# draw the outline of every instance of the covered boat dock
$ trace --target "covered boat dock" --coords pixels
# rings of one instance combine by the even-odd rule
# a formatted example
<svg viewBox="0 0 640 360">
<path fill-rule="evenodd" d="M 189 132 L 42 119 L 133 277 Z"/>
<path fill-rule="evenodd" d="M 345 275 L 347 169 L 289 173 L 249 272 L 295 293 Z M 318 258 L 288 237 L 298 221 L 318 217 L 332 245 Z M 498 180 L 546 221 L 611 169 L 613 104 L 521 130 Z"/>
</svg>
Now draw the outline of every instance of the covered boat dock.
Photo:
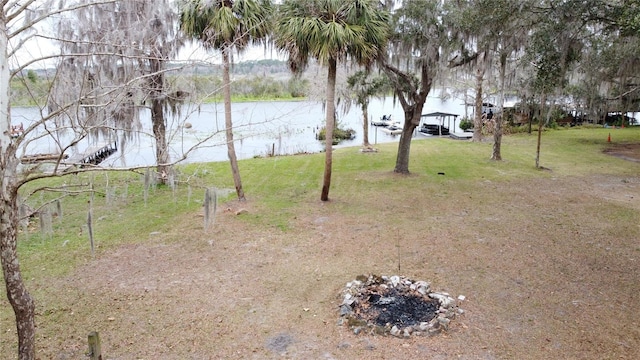
<svg viewBox="0 0 640 360">
<path fill-rule="evenodd" d="M 455 114 L 448 113 L 442 112 L 431 112 L 433 113 L 423 114 L 421 116 L 421 122 L 420 126 L 427 121 L 428 118 L 436 118 L 438 121 L 438 125 L 444 126 L 445 120 L 447 121 L 446 127 L 450 129 L 455 129 L 456 125 L 456 120 L 459 115 Z M 453 128 L 451 128 L 451 121 L 453 118 Z M 424 123 L 422 120 L 424 118 Z"/>
</svg>

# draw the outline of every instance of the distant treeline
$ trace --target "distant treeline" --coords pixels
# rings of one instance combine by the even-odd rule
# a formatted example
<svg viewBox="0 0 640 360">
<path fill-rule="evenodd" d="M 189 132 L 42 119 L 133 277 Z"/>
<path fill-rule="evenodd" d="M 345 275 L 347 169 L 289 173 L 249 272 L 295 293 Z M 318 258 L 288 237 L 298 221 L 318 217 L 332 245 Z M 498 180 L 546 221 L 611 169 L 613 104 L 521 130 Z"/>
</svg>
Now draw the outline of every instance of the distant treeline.
<svg viewBox="0 0 640 360">
<path fill-rule="evenodd" d="M 286 78 L 253 74 L 255 75 L 237 76 L 232 80 L 231 89 L 232 97 L 237 100 L 253 100 L 286 99 L 305 97 L 307 95 L 308 81 L 304 79 L 294 78 Z M 191 94 L 194 101 L 205 101 L 218 100 L 222 95 L 222 81 L 221 76 L 215 75 L 199 75 L 195 76 L 182 76 L 174 78 L 171 87 L 177 89 L 183 89 Z"/>
<path fill-rule="evenodd" d="M 308 95 L 308 80 L 291 76 L 285 62 L 277 60 L 260 60 L 258 61 L 250 61 L 234 64 L 232 70 L 232 98 L 236 101 L 282 99 L 302 98 Z M 222 98 L 222 73 L 219 65 L 194 65 L 192 66 L 184 66 L 175 72 L 170 72 L 166 78 L 171 91 L 179 90 L 187 92 L 191 95 L 191 101 L 216 101 Z M 48 75 L 56 73 L 51 70 L 28 70 L 12 79 L 10 97 L 12 106 L 44 106 L 52 83 Z"/>
<path fill-rule="evenodd" d="M 267 76 L 265 75 L 289 75 L 290 73 L 287 63 L 283 61 L 270 59 L 263 60 L 244 61 L 239 63 L 231 64 L 231 75 L 249 75 L 251 74 Z M 192 63 L 187 64 L 180 62 L 174 62 L 169 64 L 168 68 L 178 68 L 177 72 L 181 74 L 200 75 L 222 75 L 222 64 Z"/>
</svg>

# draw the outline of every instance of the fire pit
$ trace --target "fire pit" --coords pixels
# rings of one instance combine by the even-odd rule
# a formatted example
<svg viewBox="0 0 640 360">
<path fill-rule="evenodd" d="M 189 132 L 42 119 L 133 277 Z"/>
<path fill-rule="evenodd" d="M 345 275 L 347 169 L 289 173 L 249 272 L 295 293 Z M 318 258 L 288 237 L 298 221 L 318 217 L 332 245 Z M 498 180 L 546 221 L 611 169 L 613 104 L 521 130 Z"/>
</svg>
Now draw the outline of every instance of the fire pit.
<svg viewBox="0 0 640 360">
<path fill-rule="evenodd" d="M 362 275 L 347 284 L 341 295 L 343 300 L 340 306 L 340 323 L 348 326 L 357 334 L 364 332 L 384 335 L 388 334 L 399 337 L 408 337 L 412 335 L 434 335 L 448 329 L 450 322 L 458 314 L 463 312 L 458 306 L 456 300 L 446 293 L 431 292 L 429 283 L 425 281 L 414 281 L 407 278 L 395 275 L 390 277 L 373 275 L 367 276 Z M 465 298 L 460 296 L 460 300 Z"/>
</svg>

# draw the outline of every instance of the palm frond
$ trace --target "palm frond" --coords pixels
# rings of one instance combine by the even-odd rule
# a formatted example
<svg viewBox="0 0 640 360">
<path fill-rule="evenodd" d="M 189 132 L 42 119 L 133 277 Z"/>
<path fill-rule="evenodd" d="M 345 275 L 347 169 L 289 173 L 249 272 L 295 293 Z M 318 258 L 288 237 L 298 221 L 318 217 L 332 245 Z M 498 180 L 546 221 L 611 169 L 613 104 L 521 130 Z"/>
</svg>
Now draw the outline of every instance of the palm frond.
<svg viewBox="0 0 640 360">
<path fill-rule="evenodd" d="M 376 1 L 368 0 L 285 0 L 280 7 L 276 27 L 275 44 L 278 49 L 290 54 L 290 64 L 298 65 L 302 63 L 299 60 L 305 57 L 312 57 L 323 63 L 330 59 L 343 60 L 350 58 L 357 63 L 365 65 L 371 64 L 385 46 L 388 36 L 388 14 L 380 9 Z M 298 70 L 305 68 L 297 66 Z"/>
<path fill-rule="evenodd" d="M 249 43 L 261 43 L 269 35 L 271 27 L 271 16 L 273 9 L 272 2 L 268 0 L 209 1 L 201 0 L 193 0 L 182 5 L 180 21 L 181 28 L 186 34 L 199 41 L 207 48 L 220 50 L 224 47 L 232 48 L 239 52 L 243 51 Z"/>
</svg>

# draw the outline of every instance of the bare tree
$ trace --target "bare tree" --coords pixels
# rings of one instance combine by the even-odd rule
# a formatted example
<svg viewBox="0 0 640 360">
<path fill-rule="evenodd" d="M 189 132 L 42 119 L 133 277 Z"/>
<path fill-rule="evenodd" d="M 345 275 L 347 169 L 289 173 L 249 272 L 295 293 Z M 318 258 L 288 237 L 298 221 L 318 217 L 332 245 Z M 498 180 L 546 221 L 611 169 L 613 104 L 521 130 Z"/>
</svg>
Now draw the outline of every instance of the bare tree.
<svg viewBox="0 0 640 360">
<path fill-rule="evenodd" d="M 23 36 L 23 40 L 28 37 L 26 33 L 34 23 L 43 18 L 37 16 L 24 26 L 19 21 L 20 17 L 24 17 L 28 7 L 35 1 L 28 1 L 22 4 L 11 1 L 3 1 L 0 22 L 0 80 L 0 170 L 1 177 L 0 194 L 0 256 L 7 295 L 9 301 L 14 311 L 18 336 L 18 355 L 21 360 L 35 359 L 35 323 L 34 318 L 35 304 L 33 299 L 27 290 L 23 280 L 17 253 L 17 233 L 19 216 L 18 205 L 18 190 L 24 179 L 18 174 L 19 159 L 16 154 L 19 143 L 24 139 L 24 132 L 12 131 L 10 101 L 9 92 L 11 79 L 15 72 L 10 71 L 10 58 L 15 55 L 11 42 L 18 42 L 17 46 L 21 45 L 19 36 Z"/>
<path fill-rule="evenodd" d="M 61 46 L 62 59 L 49 102 L 50 111 L 62 110 L 57 118 L 59 125 L 82 123 L 92 128 L 89 133 L 94 138 L 103 138 L 113 142 L 116 138 L 123 148 L 139 129 L 140 104 L 149 104 L 155 144 L 157 170 L 160 182 L 166 182 L 172 169 L 167 165 L 171 162 L 166 135 L 167 122 L 165 113 L 172 115 L 180 111 L 180 105 L 187 93 L 180 91 L 169 92 L 165 76 L 168 60 L 174 57 L 183 43 L 177 28 L 177 11 L 169 0 L 120 1 L 104 2 L 82 7 L 66 14 L 57 21 L 58 33 L 56 37 Z M 86 100 L 72 108 L 62 109 L 60 104 L 65 104 L 78 93 L 84 94 Z M 94 0 L 80 0 L 79 4 L 92 4 Z M 107 108 L 95 107 L 100 104 L 110 104 Z M 125 130 L 116 135 L 114 128 Z"/>
<path fill-rule="evenodd" d="M 147 81 L 160 71 L 150 71 L 131 78 L 104 77 L 102 83 L 84 67 L 75 79 L 60 80 L 52 79 L 56 86 L 75 86 L 63 96 L 50 99 L 49 106 L 38 104 L 39 116 L 20 124 L 12 123 L 9 91 L 12 79 L 20 80 L 28 66 L 54 59 L 61 59 L 54 77 L 72 69 L 80 62 L 90 63 L 87 59 L 100 53 L 86 53 L 79 47 L 63 57 L 58 54 L 45 55 L 32 59 L 20 59 L 16 53 L 32 39 L 39 38 L 49 41 L 54 38 L 38 32 L 37 25 L 55 18 L 76 16 L 70 12 L 100 5 L 112 5 L 116 1 L 106 0 L 90 2 L 27 1 L 3 1 L 0 17 L 0 225 L 0 257 L 8 300 L 14 312 L 18 338 L 18 359 L 23 360 L 35 359 L 35 304 L 24 283 L 17 251 L 18 229 L 21 218 L 19 193 L 24 185 L 39 179 L 101 169 L 96 166 L 63 160 L 70 152 L 72 147 L 91 136 L 98 135 L 102 132 L 124 134 L 132 129 L 132 121 L 124 121 L 135 113 L 135 91 L 140 91 L 148 85 Z M 30 145 L 43 140 L 53 143 L 57 152 L 46 161 L 35 164 L 21 164 L 21 160 L 31 149 Z M 110 39 L 105 30 L 92 27 L 99 24 L 91 22 L 84 30 L 104 33 L 104 39 Z M 124 55 L 124 50 L 118 54 L 121 58 L 132 57 L 139 61 L 145 61 L 140 53 Z M 126 71 L 127 67 L 113 66 L 103 71 Z M 116 83 L 110 79 L 130 79 L 123 83 Z M 114 54 L 113 48 L 103 49 L 110 55 Z M 180 160 L 184 159 L 192 149 L 187 150 Z M 209 139 L 212 135 L 202 139 L 198 145 Z M 101 15 L 107 17 L 114 14 L 108 12 Z"/>
</svg>

